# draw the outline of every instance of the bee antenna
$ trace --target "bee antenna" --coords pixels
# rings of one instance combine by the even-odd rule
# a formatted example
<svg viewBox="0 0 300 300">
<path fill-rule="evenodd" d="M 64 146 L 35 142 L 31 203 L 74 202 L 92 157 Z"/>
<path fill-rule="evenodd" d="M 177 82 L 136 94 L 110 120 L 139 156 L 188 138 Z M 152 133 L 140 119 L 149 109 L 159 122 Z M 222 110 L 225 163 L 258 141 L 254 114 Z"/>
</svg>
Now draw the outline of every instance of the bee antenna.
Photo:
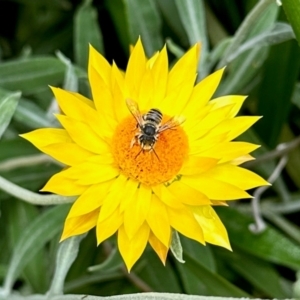
<svg viewBox="0 0 300 300">
<path fill-rule="evenodd" d="M 152 148 L 153 151 L 158 160 L 160 161 L 159 157 L 156 152 L 154 148 Z"/>
<path fill-rule="evenodd" d="M 143 148 L 141 148 L 141 149 L 136 156 L 135 159 L 138 157 L 143 150 Z"/>
</svg>

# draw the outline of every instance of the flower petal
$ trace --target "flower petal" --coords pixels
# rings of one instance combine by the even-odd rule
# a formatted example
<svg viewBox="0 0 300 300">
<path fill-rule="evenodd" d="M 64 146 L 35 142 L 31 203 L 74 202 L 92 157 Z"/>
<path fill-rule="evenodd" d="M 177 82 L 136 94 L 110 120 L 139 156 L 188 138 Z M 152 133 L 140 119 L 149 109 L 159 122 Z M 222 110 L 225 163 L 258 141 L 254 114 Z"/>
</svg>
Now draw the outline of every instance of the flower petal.
<svg viewBox="0 0 300 300">
<path fill-rule="evenodd" d="M 67 218 L 64 225 L 64 229 L 60 240 L 61 242 L 69 237 L 82 234 L 88 231 L 93 228 L 96 224 L 99 211 L 98 209 L 95 210 L 87 214 L 76 217 L 71 218 Z"/>
<path fill-rule="evenodd" d="M 61 195 L 66 196 L 75 196 L 80 195 L 89 187 L 77 184 L 75 179 L 72 179 L 67 176 L 66 175 L 66 170 L 65 170 L 53 175 L 46 184 L 40 191 L 50 192 Z"/>
<path fill-rule="evenodd" d="M 224 71 L 224 68 L 221 69 L 213 73 L 202 80 L 195 86 L 192 94 L 189 100 L 189 101 L 184 108 L 182 112 L 183 115 L 188 116 L 193 116 L 206 105 L 211 98 L 215 92 L 219 84 Z"/>
<path fill-rule="evenodd" d="M 216 200 L 234 200 L 246 198 L 253 198 L 248 193 L 232 184 L 226 183 L 222 181 L 215 179 L 213 176 L 211 177 L 206 176 L 204 172 L 204 174 L 200 176 L 183 176 L 181 179 L 182 182 L 206 195 L 209 199 Z"/>
<path fill-rule="evenodd" d="M 149 227 L 146 222 L 139 228 L 139 229 L 135 236 L 131 239 L 128 238 L 125 231 L 124 226 L 121 226 L 118 231 L 118 245 L 121 255 L 123 258 L 127 268 L 129 272 L 130 271 L 132 267 L 142 254 L 144 250 L 146 247 L 149 236 L 150 231 Z"/>
<path fill-rule="evenodd" d="M 108 181 L 108 182 L 101 183 L 99 184 L 93 185 L 86 189 L 86 191 L 79 196 L 72 206 L 68 216 L 68 218 L 76 217 L 82 215 L 89 213 L 95 210 L 100 207 L 103 203 L 103 202 L 112 183 L 112 181 Z"/>
<path fill-rule="evenodd" d="M 128 86 L 130 94 L 133 99 L 137 99 L 138 97 L 138 93 L 143 76 L 146 70 L 146 59 L 143 47 L 141 41 L 141 39 L 139 38 L 130 56 L 127 67 L 125 77 L 126 85 Z"/>
<path fill-rule="evenodd" d="M 178 199 L 184 204 L 187 205 L 197 206 L 202 205 L 210 205 L 211 203 L 210 199 L 205 195 L 198 190 L 195 189 L 181 182 L 181 181 L 182 180 L 174 181 L 169 187 L 168 185 L 168 190 Z"/>
<path fill-rule="evenodd" d="M 102 139 L 93 131 L 91 127 L 84 123 L 63 115 L 57 115 L 56 117 L 71 137 L 74 142 L 78 144 L 83 148 L 92 152 L 99 154 L 109 152 L 109 147 L 106 142 Z"/>
<path fill-rule="evenodd" d="M 145 186 L 141 185 L 137 190 L 137 194 L 132 197 L 131 202 L 128 206 L 124 212 L 124 227 L 127 235 L 129 239 L 133 238 L 140 227 L 144 222 L 148 214 L 151 203 L 151 199 L 152 193 L 151 189 Z"/>
<path fill-rule="evenodd" d="M 100 211 L 98 222 L 101 222 L 108 218 L 118 208 L 123 197 L 124 197 L 123 192 L 126 185 L 127 178 L 125 176 L 121 175 L 120 174 L 114 181 L 110 187 L 109 193 L 108 194 L 104 200 L 103 204 Z"/>
<path fill-rule="evenodd" d="M 153 231 L 150 231 L 149 240 L 149 242 L 154 251 L 155 251 L 162 262 L 165 265 L 168 252 L 169 248 L 164 245 L 152 232 Z"/>
<path fill-rule="evenodd" d="M 209 243 L 224 247 L 229 250 L 231 250 L 231 248 L 226 229 L 216 213 L 215 212 L 212 207 L 208 206 L 203 206 L 199 207 L 193 207 L 191 208 L 197 221 L 202 228 L 205 240 Z"/>
<path fill-rule="evenodd" d="M 180 169 L 180 174 L 185 175 L 196 175 L 204 172 L 212 168 L 217 165 L 218 161 L 217 159 L 206 157 L 202 157 L 192 156 L 190 155 L 184 164 L 181 170 Z"/>
<path fill-rule="evenodd" d="M 168 208 L 168 213 L 171 226 L 173 228 L 179 232 L 187 237 L 195 240 L 205 245 L 205 241 L 202 229 L 196 220 L 193 214 L 190 210 L 186 209 L 176 209 Z"/>
<path fill-rule="evenodd" d="M 123 222 L 123 214 L 120 214 L 119 210 L 114 210 L 110 217 L 100 222 L 98 218 L 96 229 L 97 243 L 98 245 L 111 236 L 119 229 Z"/>
<path fill-rule="evenodd" d="M 157 196 L 153 194 L 152 196 L 150 208 L 146 219 L 149 226 L 154 235 L 167 247 L 169 247 L 171 235 L 171 231 L 169 219 L 167 211 L 165 204 L 161 201 L 159 200 Z"/>
<path fill-rule="evenodd" d="M 216 179 L 233 185 L 239 188 L 246 190 L 254 188 L 259 186 L 270 185 L 268 182 L 258 175 L 248 170 L 234 165 L 228 164 L 221 164 L 212 169 L 207 171 L 204 175 L 208 177 L 212 177 Z"/>
</svg>

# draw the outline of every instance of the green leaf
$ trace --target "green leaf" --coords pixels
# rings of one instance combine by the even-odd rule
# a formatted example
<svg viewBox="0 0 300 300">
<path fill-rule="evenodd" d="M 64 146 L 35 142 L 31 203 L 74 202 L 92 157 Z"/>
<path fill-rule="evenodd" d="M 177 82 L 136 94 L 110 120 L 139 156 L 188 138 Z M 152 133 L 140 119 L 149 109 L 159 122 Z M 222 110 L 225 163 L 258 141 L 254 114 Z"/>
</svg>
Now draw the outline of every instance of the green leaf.
<svg viewBox="0 0 300 300">
<path fill-rule="evenodd" d="M 127 56 L 129 52 L 130 39 L 129 38 L 129 31 L 128 26 L 127 17 L 125 9 L 125 4 L 123 0 L 104 0 L 104 4 L 110 14 L 111 18 L 112 18 L 114 26 L 118 36 L 119 40 L 124 52 L 125 52 Z"/>
<path fill-rule="evenodd" d="M 276 230 L 269 226 L 262 233 L 256 234 L 252 233 L 249 229 L 249 225 L 253 222 L 252 218 L 239 212 L 235 209 L 227 208 L 223 209 L 219 207 L 218 211 L 228 231 L 231 242 L 233 246 L 233 252 L 235 247 L 239 248 L 246 252 L 270 262 L 276 263 L 291 268 L 295 270 L 300 269 L 300 247 L 296 245 Z"/>
<path fill-rule="evenodd" d="M 23 98 L 21 98 L 15 110 L 15 112 L 12 119 L 16 120 L 30 128 L 45 127 L 50 127 L 54 125 L 47 119 L 46 113 L 39 107 L 39 106 L 27 99 Z M 8 97 L 11 93 L 11 92 L 2 88 L 0 88 L 0 98 Z"/>
<path fill-rule="evenodd" d="M 258 95 L 259 100 L 258 103 L 258 113 L 264 116 L 260 122 L 256 126 L 256 127 L 264 142 L 272 148 L 278 143 L 278 137 L 287 118 L 291 107 L 291 98 L 298 75 L 300 63 L 300 52 L 295 42 L 291 41 L 279 45 L 273 46 L 264 67 L 263 73 Z M 285 74 L 283 81 L 282 74 Z M 285 52 L 285 56 L 281 54 Z M 269 110 L 271 106 L 273 110 Z"/>
<path fill-rule="evenodd" d="M 55 58 L 51 57 L 35 57 L 22 60 L 16 60 L 8 62 L 4 62 L 0 64 L 0 87 L 10 90 L 21 90 L 23 94 L 32 95 L 38 93 L 46 88 L 48 89 L 47 85 L 57 85 L 63 81 L 64 75 L 65 67 L 62 62 Z"/>
<path fill-rule="evenodd" d="M 117 248 L 113 248 L 106 260 L 102 263 L 94 266 L 90 266 L 88 269 L 89 272 L 108 271 L 114 271 L 120 269 L 124 264 L 124 263 L 120 254 L 119 250 Z"/>
<path fill-rule="evenodd" d="M 290 298 L 292 295 L 287 294 L 281 286 L 281 279 L 276 269 L 269 263 L 263 260 L 243 252 L 236 250 L 232 252 L 224 251 L 216 251 L 216 255 L 220 255 L 223 261 L 227 264 L 229 268 L 233 268 L 239 275 L 243 277 L 248 281 L 255 287 L 264 293 L 268 296 L 274 298 Z"/>
<path fill-rule="evenodd" d="M 22 234 L 16 245 L 11 259 L 9 265 L 7 274 L 4 283 L 4 290 L 6 294 L 9 294 L 15 281 L 24 268 L 27 264 L 35 255 L 39 250 L 43 248 L 45 244 L 61 231 L 63 221 L 69 208 L 69 205 L 60 205 L 48 210 L 39 216 L 28 226 L 24 229 Z"/>
<path fill-rule="evenodd" d="M 294 31 L 299 45 L 300 45 L 300 22 L 299 18 L 300 12 L 300 0 L 283 0 L 282 2 L 283 8 L 286 14 L 288 19 L 292 26 Z"/>
<path fill-rule="evenodd" d="M 89 44 L 90 44 L 101 53 L 104 54 L 104 50 L 102 38 L 102 34 L 99 27 L 97 17 L 97 11 L 92 5 L 92 0 L 85 0 L 78 10 L 75 15 L 74 24 L 74 46 L 75 60 L 78 65 L 85 69 L 87 68 L 88 56 Z"/>
<path fill-rule="evenodd" d="M 174 256 L 178 262 L 183 263 L 185 262 L 182 257 L 183 251 L 179 235 L 177 231 L 173 229 L 172 234 L 170 249 Z"/>
<path fill-rule="evenodd" d="M 248 296 L 248 294 L 232 284 L 224 278 L 217 274 L 211 271 L 206 268 L 196 260 L 191 257 L 187 255 L 185 256 L 186 260 L 185 266 L 190 270 L 207 289 L 207 294 L 211 296 L 234 297 L 244 297 Z"/>
<path fill-rule="evenodd" d="M 51 284 L 50 288 L 47 294 L 50 297 L 57 295 L 62 295 L 63 293 L 64 284 L 66 276 L 72 264 L 75 260 L 78 254 L 81 240 L 87 235 L 85 234 L 78 236 L 73 236 L 62 242 L 59 247 L 57 254 L 56 261 L 56 266 L 54 275 Z"/>
<path fill-rule="evenodd" d="M 230 62 L 246 51 L 255 48 L 263 47 L 278 44 L 295 38 L 295 36 L 291 26 L 285 23 L 277 22 L 274 26 L 272 30 L 268 31 L 268 30 L 251 38 L 244 43 L 233 53 L 228 57 L 227 61 Z"/>
<path fill-rule="evenodd" d="M 145 252 L 141 259 L 138 261 L 137 265 L 133 268 L 133 272 L 134 272 L 146 283 L 154 290 L 159 292 L 163 292 L 165 291 L 178 293 L 182 292 L 180 284 L 178 278 L 174 269 L 172 265 L 167 261 L 165 267 L 161 262 L 157 256 L 152 249 Z"/>
<path fill-rule="evenodd" d="M 23 230 L 38 216 L 38 209 L 34 206 L 18 200 L 14 199 L 10 199 L 9 201 L 4 201 L 2 204 L 2 209 L 4 209 L 9 218 L 6 226 L 9 232 L 10 242 L 13 249 L 23 234 Z M 24 269 L 23 273 L 26 280 L 26 283 L 30 285 L 33 291 L 37 293 L 44 293 L 47 289 L 49 278 L 46 271 L 46 262 L 44 253 L 40 249 L 35 255 L 34 259 L 32 259 Z"/>
<path fill-rule="evenodd" d="M 206 26 L 206 22 L 204 4 L 202 0 L 188 0 L 190 1 L 182 0 L 175 0 L 178 12 L 184 28 L 188 37 L 190 45 L 195 45 L 193 44 L 201 42 L 201 58 L 200 62 L 201 66 L 199 70 L 200 79 L 207 75 L 207 71 L 205 68 L 206 56 L 207 58 L 208 44 Z"/>
<path fill-rule="evenodd" d="M 159 14 L 154 1 L 148 0 L 124 0 L 125 7 L 127 14 L 127 20 L 129 29 L 130 43 L 135 44 L 139 36 L 140 36 L 147 55 L 150 56 L 154 54 L 157 51 L 161 49 L 163 45 L 163 41 L 161 33 L 161 18 Z"/>
<path fill-rule="evenodd" d="M 1 95 L 0 100 L 0 139 L 9 124 L 12 117 L 18 104 L 21 95 L 20 91 L 15 93 L 11 93 L 6 95 Z"/>
</svg>

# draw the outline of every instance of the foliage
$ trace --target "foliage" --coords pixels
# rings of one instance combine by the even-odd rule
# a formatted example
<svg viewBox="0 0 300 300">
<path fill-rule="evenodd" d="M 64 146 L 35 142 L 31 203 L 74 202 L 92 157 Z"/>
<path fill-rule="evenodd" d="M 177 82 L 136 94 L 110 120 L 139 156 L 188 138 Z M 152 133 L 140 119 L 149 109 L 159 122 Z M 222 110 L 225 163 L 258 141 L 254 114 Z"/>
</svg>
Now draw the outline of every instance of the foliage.
<svg viewBox="0 0 300 300">
<path fill-rule="evenodd" d="M 188 1 L 178 0 L 97 0 L 93 1 L 49 0 L 40 1 L 22 0 L 6 0 L 0 2 L 0 90 L 0 281 L 0 298 L 13 294 L 10 299 L 23 299 L 27 295 L 48 293 L 54 299 L 72 299 L 59 294 L 63 288 L 65 294 L 93 295 L 106 296 L 145 292 L 159 292 L 164 294 L 149 294 L 149 299 L 169 299 L 167 293 L 176 293 L 207 296 L 272 298 L 288 298 L 300 296 L 296 273 L 300 268 L 300 230 L 299 226 L 300 194 L 300 117 L 299 48 L 295 39 L 299 37 L 300 20 L 292 13 L 300 9 L 299 1 L 283 0 L 283 8 L 273 0 L 213 1 L 192 0 Z M 240 139 L 263 145 L 254 154 L 258 159 L 246 165 L 266 178 L 273 175 L 273 186 L 264 194 L 257 190 L 253 193 L 261 203 L 258 215 L 256 202 L 242 201 L 227 208 L 221 208 L 217 211 L 229 232 L 233 253 L 210 245 L 205 247 L 181 237 L 184 264 L 178 262 L 171 253 L 164 268 L 151 251 L 146 251 L 131 273 L 127 273 L 118 254 L 114 249 L 115 240 L 111 239 L 96 249 L 95 232 L 62 244 L 58 243 L 69 204 L 52 207 L 47 205 L 60 203 L 60 198 L 38 194 L 39 190 L 51 175 L 61 169 L 60 165 L 41 154 L 18 135 L 35 128 L 58 126 L 52 115 L 57 109 L 48 85 L 59 86 L 90 96 L 86 72 L 89 43 L 120 67 L 125 68 L 130 44 L 135 42 L 140 34 L 149 56 L 167 43 L 170 59 L 174 61 L 195 42 L 201 41 L 203 45 L 202 59 L 199 67 L 198 80 L 227 64 L 226 73 L 216 94 L 249 94 L 242 114 L 264 115 L 257 125 Z M 275 166 L 286 156 L 288 160 L 283 171 Z M 259 222 L 261 215 L 264 219 L 262 227 Z M 178 294 L 178 299 L 189 298 Z M 35 299 L 46 299 L 43 295 Z"/>
</svg>

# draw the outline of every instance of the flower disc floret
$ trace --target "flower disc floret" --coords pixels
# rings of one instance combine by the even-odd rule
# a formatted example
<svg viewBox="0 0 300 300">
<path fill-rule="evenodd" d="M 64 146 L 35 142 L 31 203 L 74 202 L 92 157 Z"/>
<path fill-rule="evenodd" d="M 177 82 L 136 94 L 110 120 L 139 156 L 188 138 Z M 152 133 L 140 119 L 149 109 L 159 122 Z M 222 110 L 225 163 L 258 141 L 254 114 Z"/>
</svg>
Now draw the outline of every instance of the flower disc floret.
<svg viewBox="0 0 300 300">
<path fill-rule="evenodd" d="M 121 173 L 130 178 L 148 186 L 154 185 L 167 182 L 175 177 L 183 166 L 184 161 L 187 157 L 188 153 L 188 138 L 181 126 L 176 127 L 159 133 L 158 139 L 155 143 L 153 150 L 147 151 L 142 149 L 136 136 L 136 132 L 138 131 L 136 120 L 131 116 L 121 121 L 117 127 L 113 136 L 112 145 L 112 150 L 116 163 L 119 168 Z M 166 115 L 164 119 L 169 119 Z"/>
</svg>

